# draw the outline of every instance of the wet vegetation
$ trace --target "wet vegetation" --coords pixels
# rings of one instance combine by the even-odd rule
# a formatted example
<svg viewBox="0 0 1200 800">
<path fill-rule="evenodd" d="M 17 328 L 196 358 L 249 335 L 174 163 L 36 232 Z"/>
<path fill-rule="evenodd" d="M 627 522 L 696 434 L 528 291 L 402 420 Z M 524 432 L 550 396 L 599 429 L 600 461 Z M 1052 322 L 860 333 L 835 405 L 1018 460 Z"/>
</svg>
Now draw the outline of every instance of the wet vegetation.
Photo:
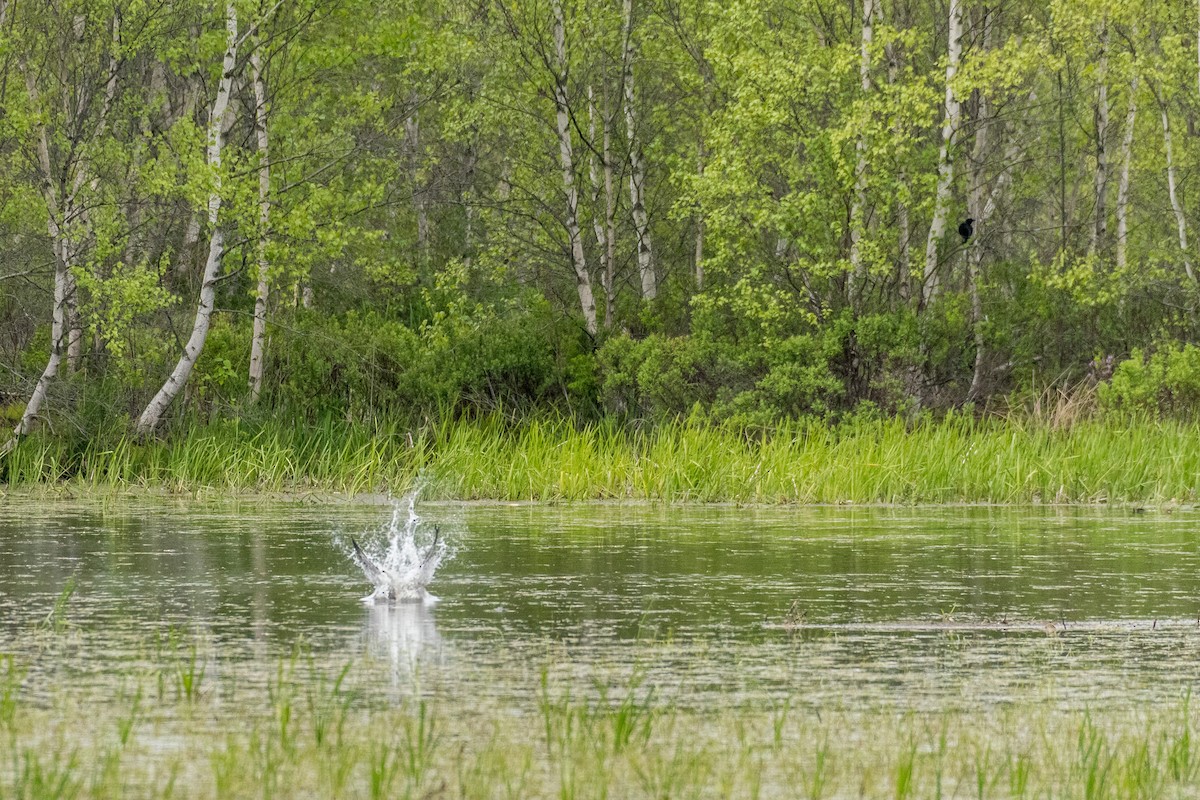
<svg viewBox="0 0 1200 800">
<path fill-rule="evenodd" d="M 1144 414 L 1087 418 L 1065 424 L 1029 416 L 980 420 L 969 414 L 952 414 L 939 421 L 862 418 L 831 427 L 819 422 L 786 423 L 761 431 L 684 421 L 632 429 L 609 422 L 583 423 L 560 417 L 514 422 L 500 414 L 483 418 L 409 427 L 384 422 L 368 425 L 329 421 L 315 427 L 297 427 L 282 420 L 198 424 L 164 440 L 69 441 L 51 436 L 29 438 L 2 463 L 3 474 L 11 486 L 64 482 L 77 487 L 212 489 L 239 492 L 400 492 L 419 483 L 425 499 L 582 500 L 592 499 L 763 503 L 1072 502 L 1095 503 L 1192 503 L 1200 490 L 1200 422 L 1157 420 Z"/>
<path fill-rule="evenodd" d="M 383 666 L 369 659 L 338 664 L 334 655 L 297 651 L 265 676 L 240 673 L 235 658 L 207 640 L 184 635 L 146 644 L 144 656 L 98 685 L 66 678 L 51 663 L 71 647 L 69 633 L 40 632 L 35 658 L 0 657 L 0 796 L 21 798 L 190 797 L 734 798 L 775 797 L 1160 798 L 1194 796 L 1200 775 L 1200 719 L 1189 697 L 1157 705 L 1060 708 L 1052 687 L 1037 687 L 987 709 L 809 708 L 785 696 L 769 703 L 741 702 L 733 690 L 713 708 L 691 708 L 679 693 L 663 700 L 636 669 L 611 683 L 570 681 L 551 649 L 542 664 L 527 675 L 527 700 L 467 699 L 425 684 L 421 672 L 407 674 L 399 693 L 386 702 L 373 701 L 363 682 Z M 641 658 L 654 661 L 655 647 L 645 645 Z"/>
</svg>

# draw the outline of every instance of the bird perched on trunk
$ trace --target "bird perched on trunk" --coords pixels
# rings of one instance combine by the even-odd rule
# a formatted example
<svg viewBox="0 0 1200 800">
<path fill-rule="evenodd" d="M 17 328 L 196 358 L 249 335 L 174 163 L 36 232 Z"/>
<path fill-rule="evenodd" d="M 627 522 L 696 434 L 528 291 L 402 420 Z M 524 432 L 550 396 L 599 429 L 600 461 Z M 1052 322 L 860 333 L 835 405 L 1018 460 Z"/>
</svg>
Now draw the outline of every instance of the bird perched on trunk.
<svg viewBox="0 0 1200 800">
<path fill-rule="evenodd" d="M 966 220 L 960 223 L 957 230 L 960 235 L 963 239 L 963 243 L 966 244 L 974 232 L 973 228 L 974 218 L 967 218 Z"/>
</svg>

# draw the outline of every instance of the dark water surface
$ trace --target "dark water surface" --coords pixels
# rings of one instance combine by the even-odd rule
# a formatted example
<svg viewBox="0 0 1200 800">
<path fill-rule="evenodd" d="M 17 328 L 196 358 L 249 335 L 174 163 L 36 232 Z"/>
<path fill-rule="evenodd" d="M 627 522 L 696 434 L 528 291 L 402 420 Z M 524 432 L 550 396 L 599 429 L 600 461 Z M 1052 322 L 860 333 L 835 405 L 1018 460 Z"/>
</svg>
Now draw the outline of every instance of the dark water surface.
<svg viewBox="0 0 1200 800">
<path fill-rule="evenodd" d="M 434 580 L 435 606 L 372 607 L 360 601 L 370 588 L 345 554 L 349 536 L 379 540 L 392 511 L 387 506 L 123 501 L 87 502 L 9 501 L 0 506 L 0 652 L 21 656 L 38 644 L 31 635 L 73 575 L 77 586 L 65 613 L 72 657 L 37 665 L 58 680 L 104 685 L 172 636 L 199 637 L 211 675 L 238 673 L 247 681 L 266 680 L 300 644 L 324 663 L 354 662 L 372 690 L 388 696 L 431 685 L 464 697 L 527 697 L 536 692 L 543 667 L 582 690 L 627 681 L 634 670 L 661 694 L 687 705 L 771 702 L 784 696 L 810 707 L 972 708 L 1034 696 L 1064 707 L 1128 705 L 1181 696 L 1200 673 L 1200 514 L 1064 508 L 766 509 L 421 504 L 427 532 L 437 523 L 457 551 Z"/>
</svg>

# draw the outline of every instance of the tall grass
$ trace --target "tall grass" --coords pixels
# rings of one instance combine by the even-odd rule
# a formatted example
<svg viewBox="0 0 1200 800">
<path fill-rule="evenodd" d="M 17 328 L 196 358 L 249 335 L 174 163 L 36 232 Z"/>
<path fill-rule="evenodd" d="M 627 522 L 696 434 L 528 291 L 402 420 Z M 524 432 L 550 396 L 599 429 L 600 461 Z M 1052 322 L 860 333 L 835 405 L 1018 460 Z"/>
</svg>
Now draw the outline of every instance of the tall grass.
<svg viewBox="0 0 1200 800">
<path fill-rule="evenodd" d="M 445 421 L 412 429 L 387 424 L 353 425 L 335 421 L 300 428 L 282 419 L 251 424 L 234 420 L 192 425 L 162 440 L 70 441 L 34 435 L 0 463 L 0 472 L 9 485 L 57 483 L 123 487 L 160 487 L 170 490 L 284 491 L 399 492 L 420 481 L 427 499 L 560 500 L 627 499 L 678 502 L 796 503 L 1039 502 L 1192 502 L 1200 489 L 1200 424 L 1173 421 L 1093 419 L 1062 427 L 1019 418 L 978 420 L 962 414 L 909 426 L 899 418 L 831 427 L 809 423 L 784 424 L 767 433 L 752 434 L 729 427 L 673 423 L 642 429 L 607 422 L 583 424 L 560 418 L 538 418 L 514 424 L 499 415 L 472 421 Z"/>
</svg>

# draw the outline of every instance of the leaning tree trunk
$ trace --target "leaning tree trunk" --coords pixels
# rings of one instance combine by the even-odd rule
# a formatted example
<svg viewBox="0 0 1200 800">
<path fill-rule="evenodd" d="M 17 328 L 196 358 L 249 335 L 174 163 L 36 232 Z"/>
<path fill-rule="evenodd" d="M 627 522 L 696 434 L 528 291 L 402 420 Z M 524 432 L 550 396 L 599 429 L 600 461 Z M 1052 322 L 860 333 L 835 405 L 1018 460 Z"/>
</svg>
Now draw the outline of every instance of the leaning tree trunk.
<svg viewBox="0 0 1200 800">
<path fill-rule="evenodd" d="M 211 111 L 208 134 L 207 164 L 213 175 L 214 187 L 209 196 L 207 210 L 210 229 L 210 243 L 192 333 L 176 366 L 164 384 L 146 407 L 135 426 L 138 433 L 144 435 L 154 432 L 167 408 L 186 383 L 204 346 L 210 325 L 215 301 L 215 285 L 221 269 L 224 253 L 224 237 L 218 218 L 222 202 L 220 174 L 226 112 L 228 107 L 236 65 L 237 35 L 237 20 L 234 2 L 227 2 L 226 9 L 227 48 L 224 56 L 222 73 Z"/>
<path fill-rule="evenodd" d="M 928 235 L 922 286 L 922 307 L 928 306 L 936 296 L 938 288 L 938 245 L 944 234 L 949 207 L 954 169 L 952 150 L 961 115 L 961 105 L 954 92 L 953 83 L 961 59 L 963 30 L 960 0 L 949 0 L 949 27 L 945 95 L 945 115 L 942 128 L 942 142 L 939 154 L 938 180 L 933 217 Z"/>
<path fill-rule="evenodd" d="M 259 235 L 256 247 L 258 278 L 255 303 L 249 371 L 250 403 L 256 403 L 261 395 L 264 361 L 267 305 L 269 297 L 269 266 L 266 254 L 266 238 L 268 234 L 270 209 L 269 195 L 270 187 L 269 145 L 266 116 L 266 92 L 262 75 L 260 55 L 257 49 L 251 54 L 249 61 L 255 101 L 255 130 L 259 162 Z"/>
<path fill-rule="evenodd" d="M 1127 268 L 1128 213 L 1133 139 L 1137 112 L 1136 99 L 1138 79 L 1135 75 L 1130 82 L 1128 107 L 1122 144 L 1122 163 L 1116 203 L 1117 236 L 1116 247 L 1116 261 L 1117 269 L 1122 272 Z"/>
<path fill-rule="evenodd" d="M 623 60 L 622 81 L 624 93 L 624 105 L 630 164 L 630 197 L 637 242 L 637 252 L 643 300 L 653 300 L 656 296 L 656 277 L 645 200 L 645 164 L 637 134 L 637 128 L 633 66 L 632 26 L 633 22 L 633 0 L 623 0 Z"/>
<path fill-rule="evenodd" d="M 1176 190 L 1176 176 L 1173 158 L 1172 140 L 1167 105 L 1160 99 L 1166 162 L 1169 200 L 1176 220 L 1179 243 L 1183 260 L 1184 269 L 1189 280 L 1195 282 L 1195 277 L 1188 252 L 1187 229 L 1186 218 Z"/>
<path fill-rule="evenodd" d="M 21 438 L 30 433 L 47 395 L 49 384 L 57 377 L 64 354 L 64 332 L 66 327 L 67 307 L 66 297 L 70 255 L 59 217 L 58 192 L 51 178 L 48 136 L 44 124 L 39 126 L 38 157 L 45 178 L 44 191 L 48 208 L 48 230 L 52 245 L 55 265 L 50 354 L 46 365 L 36 384 L 20 420 L 14 429 L 11 436 L 0 450 L 0 455 L 6 454 L 14 448 Z"/>
<path fill-rule="evenodd" d="M 567 93 L 567 66 L 565 36 L 565 24 L 560 0 L 553 0 L 554 22 L 554 40 L 557 59 L 554 90 L 554 97 L 563 187 L 567 207 L 566 220 L 572 264 L 575 274 L 578 294 L 587 332 L 594 337 L 597 332 L 596 311 L 590 276 L 588 272 L 578 218 L 578 192 L 574 177 L 574 164 Z"/>
<path fill-rule="evenodd" d="M 858 292 L 865 278 L 865 270 L 862 262 L 861 241 L 864 233 L 867 178 L 867 151 L 868 145 L 865 130 L 860 130 L 856 143 L 856 157 L 854 194 L 850 217 L 850 246 L 849 250 L 850 274 L 847 288 L 851 306 L 856 304 Z M 864 0 L 862 10 L 862 31 L 860 61 L 860 86 L 863 98 L 867 97 L 871 88 L 871 62 L 870 49 L 873 37 L 874 0 Z"/>
</svg>

